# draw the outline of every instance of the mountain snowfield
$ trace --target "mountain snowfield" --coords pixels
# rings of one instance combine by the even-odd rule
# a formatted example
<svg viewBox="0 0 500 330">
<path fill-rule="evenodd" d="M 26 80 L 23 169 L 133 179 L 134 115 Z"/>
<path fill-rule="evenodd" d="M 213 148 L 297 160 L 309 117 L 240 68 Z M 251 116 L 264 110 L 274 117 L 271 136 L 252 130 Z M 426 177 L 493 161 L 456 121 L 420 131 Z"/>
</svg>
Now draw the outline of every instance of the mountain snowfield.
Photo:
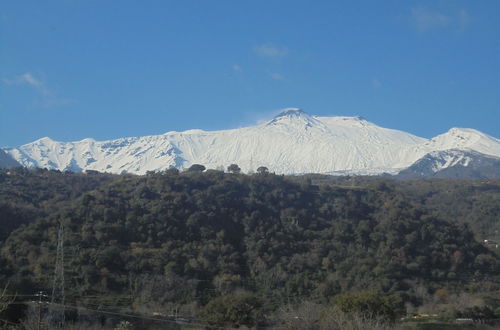
<svg viewBox="0 0 500 330">
<path fill-rule="evenodd" d="M 500 140 L 473 129 L 452 128 L 448 132 L 431 139 L 422 138 L 402 131 L 380 127 L 360 117 L 329 117 L 311 116 L 299 109 L 289 107 L 271 120 L 255 126 L 219 131 L 190 130 L 182 132 L 170 132 L 160 135 L 124 138 L 106 141 L 96 141 L 89 138 L 75 142 L 58 142 L 46 137 L 16 148 L 2 148 L 13 158 L 24 166 L 73 171 L 94 170 L 103 172 L 144 174 L 148 171 L 161 171 L 172 167 L 183 169 L 195 164 L 204 164 L 207 168 L 222 169 L 233 163 L 238 164 L 244 172 L 253 172 L 261 165 L 278 174 L 324 173 L 329 174 L 377 174 L 386 173 L 395 174 L 408 167 L 427 154 L 452 150 L 473 151 L 500 158 Z M 440 163 L 439 169 L 459 162 L 466 163 L 455 153 L 452 161 Z"/>
</svg>

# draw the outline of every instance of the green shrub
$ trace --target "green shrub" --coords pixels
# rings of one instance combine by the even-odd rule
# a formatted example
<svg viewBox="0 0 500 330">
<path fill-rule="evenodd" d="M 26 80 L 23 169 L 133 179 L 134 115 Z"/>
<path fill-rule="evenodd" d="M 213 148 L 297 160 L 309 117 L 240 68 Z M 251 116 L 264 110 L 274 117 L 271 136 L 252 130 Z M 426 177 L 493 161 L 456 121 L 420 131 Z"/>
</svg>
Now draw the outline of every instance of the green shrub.
<svg viewBox="0 0 500 330">
<path fill-rule="evenodd" d="M 211 326 L 229 326 L 237 328 L 243 325 L 250 327 L 256 325 L 261 317 L 261 309 L 262 303 L 259 298 L 252 294 L 248 293 L 222 296 L 212 300 L 205 306 L 201 312 L 202 319 Z"/>
<path fill-rule="evenodd" d="M 338 295 L 334 298 L 334 303 L 342 312 L 363 315 L 370 318 L 375 318 L 393 322 L 399 316 L 403 313 L 404 308 L 402 300 L 398 296 L 368 291 L 363 291 L 361 292 Z"/>
</svg>

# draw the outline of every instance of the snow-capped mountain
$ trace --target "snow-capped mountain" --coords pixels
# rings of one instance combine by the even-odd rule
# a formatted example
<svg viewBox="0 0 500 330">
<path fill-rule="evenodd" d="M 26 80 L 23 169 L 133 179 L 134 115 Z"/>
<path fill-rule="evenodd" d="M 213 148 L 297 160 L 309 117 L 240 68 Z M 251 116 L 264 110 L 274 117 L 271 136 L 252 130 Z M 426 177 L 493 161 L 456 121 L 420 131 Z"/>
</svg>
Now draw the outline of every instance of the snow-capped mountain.
<svg viewBox="0 0 500 330">
<path fill-rule="evenodd" d="M 160 135 L 124 138 L 107 141 L 84 140 L 76 142 L 57 142 L 46 137 L 17 148 L 3 148 L 9 155 L 24 166 L 76 171 L 93 170 L 120 173 L 124 171 L 139 174 L 171 168 L 186 168 L 195 163 L 204 165 L 208 168 L 225 168 L 232 163 L 238 164 L 244 172 L 253 171 L 260 166 L 265 166 L 272 172 L 287 174 L 320 173 L 341 174 L 363 174 L 398 173 L 429 153 L 451 149 L 476 151 L 491 156 L 500 157 L 500 140 L 472 129 L 453 129 L 430 140 L 401 131 L 380 127 L 360 117 L 329 117 L 311 116 L 300 109 L 288 108 L 267 122 L 254 126 L 236 129 L 216 131 L 190 130 L 182 132 L 170 132 Z"/>
</svg>

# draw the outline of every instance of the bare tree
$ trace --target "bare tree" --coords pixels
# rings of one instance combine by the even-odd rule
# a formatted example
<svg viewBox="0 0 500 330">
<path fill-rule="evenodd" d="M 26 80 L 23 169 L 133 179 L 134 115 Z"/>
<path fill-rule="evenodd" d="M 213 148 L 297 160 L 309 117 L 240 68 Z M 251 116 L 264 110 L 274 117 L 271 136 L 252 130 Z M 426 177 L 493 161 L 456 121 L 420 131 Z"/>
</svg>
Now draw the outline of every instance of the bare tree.
<svg viewBox="0 0 500 330">
<path fill-rule="evenodd" d="M 331 307 L 324 310 L 323 312 L 319 329 L 344 330 L 397 330 L 403 328 L 396 325 L 392 325 L 379 319 L 371 317 L 365 314 L 353 313 L 346 313 L 335 307 Z"/>
<path fill-rule="evenodd" d="M 298 305 L 290 306 L 286 306 L 280 310 L 275 320 L 276 324 L 276 329 L 299 330 L 397 330 L 406 329 L 401 325 L 394 325 L 368 315 L 355 313 L 346 313 L 335 307 L 326 307 L 306 300 Z"/>
<path fill-rule="evenodd" d="M 321 310 L 321 306 L 315 303 L 309 301 L 305 301 L 297 305 L 291 305 L 285 306 L 281 308 L 278 314 L 278 321 L 285 329 L 294 330 L 312 330 L 319 329 L 319 323 Z"/>
<path fill-rule="evenodd" d="M 28 308 L 25 313 L 25 317 L 21 321 L 21 328 L 27 330 L 46 330 L 50 329 L 50 325 L 48 319 L 47 321 L 46 315 L 42 315 L 41 311 L 41 307 L 39 303 L 33 303 L 35 304 L 30 304 Z"/>
<path fill-rule="evenodd" d="M 15 295 L 9 295 L 7 290 L 8 286 L 8 283 L 0 293 L 0 314 L 8 308 L 10 304 L 11 304 L 15 301 L 16 297 Z M 6 322 L 0 320 L 0 324 Z"/>
</svg>

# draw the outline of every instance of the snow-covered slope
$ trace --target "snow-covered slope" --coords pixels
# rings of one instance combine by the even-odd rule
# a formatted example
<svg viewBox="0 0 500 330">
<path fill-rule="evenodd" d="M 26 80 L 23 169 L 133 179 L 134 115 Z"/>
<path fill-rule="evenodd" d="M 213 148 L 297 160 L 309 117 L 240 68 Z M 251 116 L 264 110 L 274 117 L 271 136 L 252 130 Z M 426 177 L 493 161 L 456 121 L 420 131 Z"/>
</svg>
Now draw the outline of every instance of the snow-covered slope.
<svg viewBox="0 0 500 330">
<path fill-rule="evenodd" d="M 484 178 L 496 178 L 500 177 L 500 158 L 483 154 L 475 151 L 471 151 L 453 149 L 442 151 L 433 151 L 418 160 L 409 167 L 398 174 L 399 178 L 428 178 L 432 177 L 441 178 L 471 178 L 475 179 Z"/>
<path fill-rule="evenodd" d="M 191 130 L 183 132 L 169 132 L 159 135 L 103 141 L 88 139 L 76 142 L 58 142 L 44 138 L 17 148 L 4 148 L 6 152 L 24 166 L 77 171 L 89 169 L 117 173 L 125 172 L 141 174 L 151 171 L 163 170 L 171 167 L 185 168 L 195 163 L 202 164 L 209 168 L 225 168 L 232 163 L 238 164 L 244 172 L 253 171 L 260 166 L 266 166 L 270 171 L 287 174 L 315 173 L 360 174 L 396 173 L 409 166 L 429 152 L 452 149 L 475 150 L 488 155 L 500 156 L 500 141 L 472 129 L 454 129 L 431 140 L 418 137 L 405 132 L 380 127 L 360 117 L 327 117 L 311 116 L 299 109 L 291 108 L 285 110 L 268 122 L 246 128 L 218 131 Z"/>
<path fill-rule="evenodd" d="M 447 132 L 429 140 L 422 146 L 422 149 L 435 151 L 436 150 L 447 150 L 451 149 L 468 150 L 473 150 L 488 155 L 500 157 L 500 140 L 483 133 L 474 129 L 466 128 L 452 128 Z"/>
</svg>

